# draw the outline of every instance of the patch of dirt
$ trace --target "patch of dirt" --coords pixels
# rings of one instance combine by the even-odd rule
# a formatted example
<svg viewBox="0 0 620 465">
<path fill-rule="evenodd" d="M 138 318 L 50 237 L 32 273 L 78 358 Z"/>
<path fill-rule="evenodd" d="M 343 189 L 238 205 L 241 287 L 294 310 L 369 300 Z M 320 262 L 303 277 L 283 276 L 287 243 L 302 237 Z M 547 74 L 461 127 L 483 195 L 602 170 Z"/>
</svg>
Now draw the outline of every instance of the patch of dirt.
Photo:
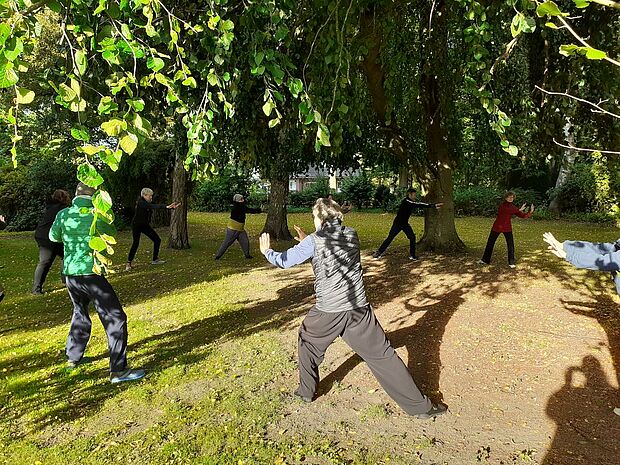
<svg viewBox="0 0 620 465">
<path fill-rule="evenodd" d="M 295 439 L 312 436 L 334 440 L 345 448 L 349 446 L 399 458 L 402 463 L 495 464 L 538 463 L 542 465 L 609 465 L 617 463 L 620 451 L 620 419 L 612 410 L 620 405 L 620 317 L 618 300 L 608 276 L 601 273 L 581 273 L 560 264 L 548 269 L 547 261 L 535 256 L 512 271 L 503 263 L 481 268 L 471 257 L 448 257 L 424 256 L 421 262 L 411 264 L 399 257 L 405 253 L 396 249 L 381 261 L 365 259 L 367 293 L 387 334 L 424 394 L 449 406 L 449 414 L 430 422 L 410 418 L 385 394 L 365 364 L 339 339 L 331 346 L 322 365 L 318 397 L 311 405 L 288 400 L 281 420 L 271 426 L 270 437 Z M 280 336 L 293 357 L 296 353 L 297 328 L 302 318 L 295 319 Z M 292 371 L 285 383 L 291 390 L 296 387 L 297 373 Z"/>
</svg>

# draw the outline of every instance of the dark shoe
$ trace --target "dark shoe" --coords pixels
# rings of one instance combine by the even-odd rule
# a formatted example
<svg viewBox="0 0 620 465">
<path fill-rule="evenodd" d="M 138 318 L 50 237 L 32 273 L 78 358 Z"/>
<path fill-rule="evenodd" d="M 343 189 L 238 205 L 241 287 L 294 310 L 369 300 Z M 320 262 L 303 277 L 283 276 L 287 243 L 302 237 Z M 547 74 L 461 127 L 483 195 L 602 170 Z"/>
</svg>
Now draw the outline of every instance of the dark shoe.
<svg viewBox="0 0 620 465">
<path fill-rule="evenodd" d="M 476 263 L 487 266 L 491 264 L 484 261 L 481 259 Z"/>
<path fill-rule="evenodd" d="M 447 411 L 447 407 L 441 404 L 432 404 L 432 405 L 428 412 L 422 414 L 414 415 L 415 418 L 420 419 L 430 419 L 445 414 Z"/>
<path fill-rule="evenodd" d="M 32 294 L 35 295 L 43 295 L 44 293 L 43 291 L 39 289 L 36 289 L 32 291 Z"/>
<path fill-rule="evenodd" d="M 250 255 L 244 257 L 247 259 L 253 259 L 254 257 Z"/>
<path fill-rule="evenodd" d="M 221 256 L 216 256 L 215 255 L 214 260 L 216 260 L 216 261 L 221 259 Z"/>
<path fill-rule="evenodd" d="M 294 392 L 294 396 L 300 399 L 304 402 L 306 403 L 310 403 L 314 400 L 310 397 L 302 396 L 303 395 L 299 394 L 297 390 L 295 391 Z"/>
<path fill-rule="evenodd" d="M 128 369 L 122 372 L 111 372 L 110 377 L 110 382 L 114 384 L 128 381 L 139 380 L 145 376 L 145 372 L 143 369 L 139 369 L 131 370 L 133 369 Z"/>
</svg>

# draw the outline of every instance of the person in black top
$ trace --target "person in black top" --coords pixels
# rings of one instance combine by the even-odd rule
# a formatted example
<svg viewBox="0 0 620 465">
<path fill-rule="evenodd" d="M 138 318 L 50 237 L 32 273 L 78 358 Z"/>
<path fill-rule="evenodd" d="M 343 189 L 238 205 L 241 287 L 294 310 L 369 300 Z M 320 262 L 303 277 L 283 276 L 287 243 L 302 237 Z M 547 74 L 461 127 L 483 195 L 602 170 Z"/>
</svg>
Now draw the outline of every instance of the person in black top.
<svg viewBox="0 0 620 465">
<path fill-rule="evenodd" d="M 401 203 L 399 207 L 388 236 L 375 253 L 373 257 L 377 259 L 381 257 L 395 237 L 402 231 L 403 231 L 410 241 L 410 252 L 409 259 L 413 261 L 417 261 L 416 252 L 416 236 L 408 221 L 410 216 L 415 208 L 434 208 L 439 209 L 444 203 L 433 203 L 415 202 L 416 190 L 411 188 L 407 192 L 407 197 Z"/>
<path fill-rule="evenodd" d="M 141 234 L 145 234 L 148 238 L 152 240 L 154 246 L 151 264 L 158 265 L 166 262 L 158 258 L 161 241 L 160 237 L 150 225 L 153 210 L 158 209 L 176 209 L 181 203 L 173 203 L 169 205 L 152 203 L 153 195 L 153 191 L 149 188 L 143 188 L 141 191 L 141 196 L 136 203 L 135 213 L 132 222 L 132 228 L 133 242 L 128 257 L 128 261 L 126 267 L 126 271 L 132 270 L 133 265 L 132 263 L 136 254 L 140 241 Z"/>
<path fill-rule="evenodd" d="M 56 257 L 64 258 L 64 252 L 62 243 L 55 243 L 49 240 L 48 234 L 58 212 L 71 205 L 71 197 L 66 191 L 58 189 L 54 191 L 44 213 L 36 227 L 34 237 L 37 243 L 39 250 L 39 261 L 35 270 L 32 288 L 32 293 L 36 295 L 43 294 L 43 285 Z"/>
<path fill-rule="evenodd" d="M 215 260 L 219 260 L 229 247 L 237 240 L 239 243 L 246 258 L 251 259 L 248 235 L 245 230 L 246 213 L 261 213 L 261 209 L 247 207 L 243 195 L 236 193 L 233 197 L 233 201 L 230 218 L 227 227 L 225 238 L 215 256 Z"/>
</svg>

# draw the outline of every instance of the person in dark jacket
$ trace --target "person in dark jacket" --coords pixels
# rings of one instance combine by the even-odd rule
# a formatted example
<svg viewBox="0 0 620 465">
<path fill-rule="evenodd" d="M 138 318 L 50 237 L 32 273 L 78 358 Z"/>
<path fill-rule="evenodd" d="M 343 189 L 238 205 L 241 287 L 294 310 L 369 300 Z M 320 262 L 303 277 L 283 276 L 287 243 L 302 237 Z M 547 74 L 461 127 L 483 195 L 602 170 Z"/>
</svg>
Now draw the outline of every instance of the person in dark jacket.
<svg viewBox="0 0 620 465">
<path fill-rule="evenodd" d="M 313 206 L 313 218 L 316 232 L 307 236 L 300 227 L 295 226 L 300 243 L 282 253 L 276 252 L 271 248 L 269 234 L 265 233 L 260 236 L 260 250 L 271 264 L 286 269 L 311 259 L 315 278 L 316 303 L 307 314 L 299 330 L 298 345 L 299 373 L 300 385 L 294 394 L 305 402 L 312 402 L 319 382 L 319 367 L 329 346 L 339 336 L 359 355 L 364 359 L 381 385 L 392 399 L 407 413 L 417 418 L 428 419 L 445 413 L 447 409 L 444 405 L 436 405 L 420 392 L 406 366 L 394 350 L 376 317 L 366 295 L 360 258 L 360 243 L 355 230 L 342 225 L 343 213 L 337 203 L 320 197 Z"/>
<path fill-rule="evenodd" d="M 261 213 L 261 208 L 251 208 L 246 205 L 243 195 L 236 193 L 233 197 L 233 201 L 230 218 L 227 227 L 225 238 L 218 250 L 215 256 L 215 260 L 219 260 L 230 246 L 236 241 L 238 241 L 246 258 L 249 259 L 253 258 L 250 254 L 249 238 L 245 229 L 246 213 Z"/>
<path fill-rule="evenodd" d="M 56 257 L 64 258 L 63 243 L 51 242 L 48 236 L 50 229 L 58 213 L 71 205 L 71 197 L 66 191 L 58 189 L 54 191 L 50 201 L 35 230 L 34 237 L 37 243 L 39 251 L 39 261 L 35 270 L 32 288 L 32 293 L 36 295 L 43 294 L 43 285 Z"/>
<path fill-rule="evenodd" d="M 416 190 L 412 188 L 407 190 L 407 196 L 401 203 L 398 209 L 397 213 L 387 237 L 373 256 L 376 259 L 381 258 L 395 237 L 402 231 L 403 231 L 410 241 L 410 248 L 409 259 L 412 261 L 417 261 L 416 250 L 416 236 L 408 221 L 414 209 L 421 208 L 434 208 L 438 209 L 442 207 L 444 203 L 432 203 L 416 202 Z"/>
<path fill-rule="evenodd" d="M 153 254 L 151 264 L 156 265 L 165 263 L 164 260 L 159 259 L 159 252 L 161 240 L 158 234 L 150 225 L 153 210 L 160 209 L 176 209 L 181 203 L 173 203 L 169 205 L 152 203 L 153 195 L 153 191 L 149 188 L 143 188 L 141 191 L 141 196 L 136 203 L 135 212 L 132 221 L 132 231 L 133 241 L 129 253 L 126 267 L 126 271 L 132 270 L 133 263 L 140 241 L 141 234 L 144 234 L 153 241 Z"/>
<path fill-rule="evenodd" d="M 504 234 L 506 240 L 508 253 L 508 262 L 510 268 L 516 268 L 514 240 L 512 230 L 511 219 L 513 215 L 523 218 L 531 218 L 535 208 L 533 204 L 530 207 L 529 212 L 526 212 L 526 204 L 522 204 L 521 208 L 517 208 L 513 203 L 516 197 L 514 192 L 509 191 L 504 194 L 504 200 L 499 206 L 496 219 L 492 226 L 485 249 L 483 256 L 479 263 L 485 265 L 490 264 L 495 243 L 500 234 Z"/>
</svg>

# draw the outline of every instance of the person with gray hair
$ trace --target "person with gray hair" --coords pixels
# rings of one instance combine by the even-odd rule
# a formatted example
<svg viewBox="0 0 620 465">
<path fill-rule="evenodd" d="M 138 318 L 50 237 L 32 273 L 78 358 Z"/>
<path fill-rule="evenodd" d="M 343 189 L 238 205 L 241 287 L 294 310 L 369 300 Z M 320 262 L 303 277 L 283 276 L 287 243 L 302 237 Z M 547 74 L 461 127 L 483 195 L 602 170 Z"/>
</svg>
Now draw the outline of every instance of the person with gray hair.
<svg viewBox="0 0 620 465">
<path fill-rule="evenodd" d="M 49 240 L 64 245 L 64 272 L 68 292 L 73 304 L 73 314 L 66 346 L 67 364 L 69 368 L 76 368 L 83 358 L 91 333 L 92 324 L 89 314 L 89 305 L 93 303 L 106 332 L 110 358 L 110 383 L 117 383 L 139 379 L 145 376 L 145 371 L 140 369 L 134 370 L 128 368 L 126 359 L 127 345 L 127 317 L 116 293 L 105 277 L 94 272 L 94 259 L 89 243 L 92 237 L 90 232 L 93 219 L 93 203 L 91 198 L 96 190 L 80 182 L 76 190 L 76 195 L 70 207 L 62 210 L 57 214 L 49 232 Z M 115 234 L 115 227 L 98 218 L 96 227 L 99 232 L 111 235 Z"/>
<path fill-rule="evenodd" d="M 263 211 L 259 208 L 251 208 L 246 205 L 243 195 L 237 193 L 233 197 L 233 202 L 229 221 L 227 226 L 226 235 L 215 256 L 215 260 L 219 260 L 230 246 L 236 241 L 238 241 L 244 254 L 247 259 L 253 258 L 250 254 L 249 238 L 245 229 L 246 213 L 260 213 Z"/>
<path fill-rule="evenodd" d="M 374 375 L 390 397 L 408 414 L 421 419 L 429 419 L 445 413 L 448 409 L 440 404 L 434 404 L 420 392 L 407 368 L 388 340 L 367 299 L 363 281 L 363 272 L 360 257 L 360 243 L 355 230 L 342 225 L 343 214 L 339 204 L 328 199 L 319 198 L 313 208 L 313 219 L 316 231 L 308 236 L 299 226 L 294 226 L 298 234 L 299 244 L 281 253 L 271 250 L 269 233 L 262 234 L 260 238 L 260 250 L 271 264 L 286 269 L 311 259 L 315 278 L 316 303 L 309 311 L 301 325 L 298 338 L 299 388 L 293 393 L 306 403 L 313 401 L 319 382 L 319 367 L 329 346 L 339 336 L 359 355 L 365 360 Z"/>
<path fill-rule="evenodd" d="M 142 188 L 141 195 L 136 204 L 134 216 L 132 220 L 132 234 L 133 240 L 129 253 L 126 267 L 126 271 L 130 271 L 133 267 L 133 263 L 140 241 L 141 234 L 143 234 L 153 241 L 153 254 L 151 264 L 156 265 L 165 263 L 164 260 L 159 259 L 159 252 L 161 243 L 161 239 L 157 233 L 150 225 L 153 210 L 160 209 L 176 209 L 181 203 L 163 204 L 153 204 L 153 191 L 149 188 Z"/>
</svg>

